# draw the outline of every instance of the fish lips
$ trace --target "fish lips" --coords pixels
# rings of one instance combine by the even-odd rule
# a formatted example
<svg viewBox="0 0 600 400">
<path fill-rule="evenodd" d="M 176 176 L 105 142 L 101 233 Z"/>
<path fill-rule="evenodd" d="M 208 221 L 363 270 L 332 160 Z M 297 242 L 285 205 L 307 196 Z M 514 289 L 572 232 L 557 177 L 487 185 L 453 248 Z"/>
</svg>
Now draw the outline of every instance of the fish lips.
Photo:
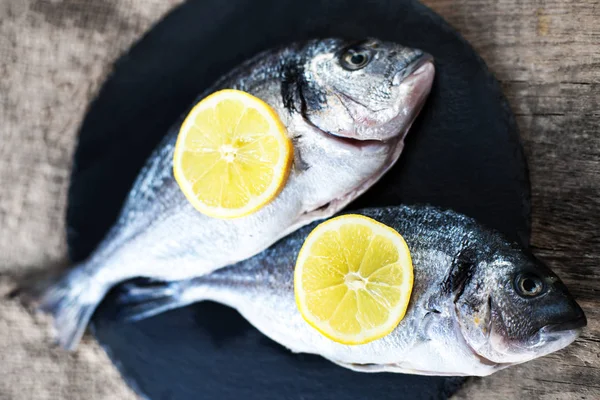
<svg viewBox="0 0 600 400">
<path fill-rule="evenodd" d="M 547 324 L 539 330 L 537 337 L 538 343 L 542 344 L 546 344 L 554 342 L 568 341 L 567 344 L 573 341 L 581 334 L 582 330 L 587 324 L 587 319 L 581 310 L 581 314 L 575 318 L 567 321 L 557 323 Z"/>
<path fill-rule="evenodd" d="M 417 85 L 419 94 L 413 101 L 415 105 L 410 115 L 401 115 L 393 118 L 382 128 L 389 129 L 390 123 L 400 125 L 400 129 L 393 130 L 393 135 L 379 139 L 362 139 L 353 134 L 344 135 L 322 130 L 305 117 L 305 121 L 315 128 L 317 132 L 335 140 L 340 147 L 353 152 L 359 151 L 360 156 L 377 157 L 386 154 L 380 169 L 369 178 L 362 182 L 351 191 L 344 194 L 326 204 L 320 206 L 311 212 L 326 210 L 333 213 L 341 209 L 351 201 L 363 193 L 380 179 L 397 161 L 404 147 L 404 139 L 416 117 L 420 112 L 431 89 L 434 75 L 433 56 L 423 53 L 411 65 L 411 71 L 404 80 L 409 85 Z M 398 117 L 404 118 L 404 124 L 398 124 Z"/>
<path fill-rule="evenodd" d="M 396 114 L 386 122 L 377 126 L 371 134 L 363 132 L 359 129 L 355 131 L 339 133 L 329 132 L 323 132 L 333 137 L 342 144 L 351 146 L 366 151 L 376 151 L 391 144 L 394 148 L 396 143 L 403 141 L 411 126 L 423 107 L 432 87 L 435 71 L 432 56 L 426 53 L 421 53 L 409 66 L 396 73 L 392 81 L 392 86 L 401 86 L 397 89 L 406 92 L 405 96 L 401 96 L 402 101 L 392 111 Z M 338 94 L 346 107 L 353 108 L 350 104 L 365 107 L 355 100 L 344 95 Z M 360 121 L 359 126 L 372 124 L 376 125 L 380 122 L 374 119 L 373 121 Z M 378 113 L 390 110 L 373 111 Z"/>
<path fill-rule="evenodd" d="M 503 326 L 504 322 L 498 314 L 494 313 L 498 319 L 494 322 L 490 321 L 486 345 L 474 347 L 463 333 L 458 310 L 455 310 L 457 319 L 457 330 L 466 347 L 485 365 L 490 366 L 495 370 L 503 369 L 511 365 L 522 363 L 557 351 L 569 345 L 580 335 L 582 328 L 587 325 L 587 319 L 582 309 L 576 304 L 571 318 L 558 322 L 549 323 L 540 328 L 532 335 L 527 338 L 510 338 L 503 334 Z M 490 314 L 492 310 L 494 302 L 490 300 Z"/>
<path fill-rule="evenodd" d="M 427 54 L 425 54 L 412 64 L 411 71 L 402 81 L 399 85 L 399 90 L 407 90 L 407 95 L 401 97 L 403 101 L 399 105 L 399 109 L 396 116 L 386 124 L 387 126 L 400 125 L 400 132 L 403 139 L 417 117 L 420 113 L 431 91 L 435 74 L 435 68 L 433 62 L 433 57 Z"/>
<path fill-rule="evenodd" d="M 406 134 L 416 118 L 420 113 L 431 91 L 435 74 L 435 69 L 432 56 L 426 53 L 421 53 L 410 62 L 408 66 L 401 69 L 395 74 L 392 80 L 392 85 L 397 92 L 400 101 L 393 108 L 394 117 L 380 126 L 378 130 L 374 135 L 380 140 L 390 139 L 399 134 L 404 138 Z M 385 112 L 387 110 L 378 110 L 377 113 Z M 369 135 L 362 133 L 363 137 Z"/>
<path fill-rule="evenodd" d="M 557 351 L 569 345 L 580 335 L 582 328 L 587 325 L 587 320 L 582 310 L 578 306 L 572 318 L 559 322 L 546 324 L 542 327 L 533 335 L 526 339 L 513 339 L 505 337 L 498 331 L 498 327 L 493 325 L 490 334 L 490 342 L 492 353 L 501 357 L 503 363 L 520 363 L 534 359 Z M 493 360 L 497 357 L 491 357 Z"/>
<path fill-rule="evenodd" d="M 414 79 L 420 75 L 434 74 L 434 68 L 433 63 L 434 59 L 433 56 L 427 53 L 421 53 L 411 61 L 408 66 L 399 70 L 394 76 L 392 80 L 392 86 L 398 86 L 406 81 L 406 80 L 411 78 Z M 433 75 L 431 75 L 431 80 L 433 80 Z"/>
<path fill-rule="evenodd" d="M 512 344 L 513 351 L 517 354 L 521 351 L 524 358 L 522 361 L 527 361 L 531 359 L 543 356 L 559 350 L 571 344 L 580 334 L 583 328 L 582 321 L 570 321 L 566 323 L 546 325 L 538 331 L 538 333 L 525 343 L 521 343 L 517 342 Z"/>
<path fill-rule="evenodd" d="M 576 330 L 580 330 L 586 326 L 587 326 L 587 320 L 586 316 L 582 311 L 581 315 L 572 320 L 567 321 L 558 323 L 548 324 L 539 330 L 543 333 L 553 333 L 565 331 Z"/>
</svg>

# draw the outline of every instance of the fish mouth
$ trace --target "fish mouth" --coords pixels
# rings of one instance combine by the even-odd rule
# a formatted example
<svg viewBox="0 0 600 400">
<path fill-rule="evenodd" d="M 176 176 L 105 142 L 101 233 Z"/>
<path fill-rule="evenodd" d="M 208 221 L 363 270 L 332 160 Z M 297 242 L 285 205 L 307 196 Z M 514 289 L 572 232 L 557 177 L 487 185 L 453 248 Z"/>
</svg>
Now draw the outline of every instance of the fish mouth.
<svg viewBox="0 0 600 400">
<path fill-rule="evenodd" d="M 578 328 L 566 329 L 562 327 L 546 326 L 539 330 L 536 334 L 525 340 L 513 340 L 507 339 L 496 333 L 492 332 L 490 338 L 491 350 L 496 353 L 501 357 L 508 357 L 507 365 L 519 364 L 557 351 L 569 345 L 578 337 L 581 332 L 581 327 Z"/>
<path fill-rule="evenodd" d="M 343 146 L 350 146 L 361 149 L 377 148 L 397 139 L 403 140 L 422 109 L 431 90 L 435 69 L 432 56 L 426 53 L 421 53 L 409 62 L 409 66 L 395 74 L 392 82 L 393 86 L 405 85 L 410 88 L 406 95 L 410 100 L 404 99 L 392 108 L 398 107 L 395 116 L 385 122 L 379 121 L 375 118 L 371 121 L 366 120 L 356 121 L 354 114 L 348 107 L 348 102 L 357 104 L 373 113 L 380 113 L 386 109 L 376 110 L 371 109 L 359 101 L 341 92 L 335 93 L 357 125 L 370 124 L 379 124 L 378 131 L 390 130 L 394 132 L 390 135 L 383 135 L 379 133 L 367 135 L 355 131 L 339 133 L 322 130 L 317 126 L 308 121 L 323 134 L 333 139 Z M 412 105 L 407 108 L 405 103 Z"/>
<path fill-rule="evenodd" d="M 462 330 L 458 312 L 455 308 L 457 337 L 482 364 L 490 366 L 496 371 L 512 365 L 519 364 L 551 353 L 565 347 L 574 341 L 579 335 L 583 327 L 587 326 L 587 320 L 583 312 L 572 319 L 556 323 L 548 324 L 539 329 L 534 335 L 525 340 L 515 340 L 505 337 L 497 332 L 495 324 L 490 323 L 488 331 L 488 344 L 486 348 L 493 353 L 492 357 L 498 357 L 509 358 L 503 362 L 493 360 L 483 355 L 469 343 Z M 490 297 L 488 301 L 490 314 L 493 314 L 492 308 L 494 303 Z M 505 324 L 499 315 L 500 324 Z"/>
<path fill-rule="evenodd" d="M 557 323 L 548 324 L 544 326 L 528 341 L 526 346 L 515 346 L 521 348 L 525 351 L 534 351 L 539 348 L 544 347 L 545 349 L 538 355 L 541 356 L 553 352 L 567 346 L 579 336 L 582 330 L 587 324 L 586 316 L 582 314 L 573 319 Z"/>
<path fill-rule="evenodd" d="M 327 216 L 340 210 L 375 184 L 397 161 L 404 147 L 404 140 L 417 117 L 423 108 L 431 88 L 434 70 L 433 57 L 426 53 L 422 53 L 411 62 L 409 67 L 404 72 L 402 83 L 406 82 L 411 83 L 411 78 L 421 83 L 425 82 L 425 86 L 419 92 L 419 96 L 408 117 L 399 113 L 383 125 L 388 126 L 394 126 L 404 117 L 406 122 L 399 126 L 394 135 L 380 138 L 369 137 L 367 138 L 357 137 L 355 133 L 345 135 L 323 130 L 308 118 L 304 117 L 304 121 L 311 126 L 321 135 L 333 140 L 343 149 L 351 151 L 359 150 L 358 156 L 365 155 L 374 155 L 385 151 L 389 152 L 380 169 L 351 190 L 336 198 L 309 211 L 304 212 L 304 216 L 308 215 L 318 218 L 319 214 Z"/>
<path fill-rule="evenodd" d="M 320 213 L 325 214 L 338 211 L 343 208 L 356 198 L 362 194 L 382 178 L 385 173 L 396 163 L 404 147 L 404 140 L 409 131 L 424 105 L 429 91 L 428 89 L 417 104 L 410 119 L 406 125 L 399 130 L 397 135 L 386 139 L 362 139 L 354 137 L 343 136 L 330 132 L 324 131 L 311 123 L 321 134 L 333 139 L 342 147 L 353 150 L 359 149 L 361 154 L 372 154 L 387 150 L 389 154 L 379 170 L 350 191 L 327 203 L 307 212 L 306 214 Z M 422 59 L 414 69 L 416 71 L 427 63 L 431 64 L 431 55 Z"/>
<path fill-rule="evenodd" d="M 378 152 L 385 148 L 391 149 L 388 156 L 380 169 L 367 179 L 362 182 L 352 190 L 333 200 L 317 208 L 312 211 L 332 211 L 336 212 L 344 207 L 354 199 L 359 196 L 378 181 L 397 161 L 404 147 L 404 140 L 409 131 L 424 105 L 432 85 L 429 85 L 427 89 L 422 91 L 421 98 L 417 101 L 412 114 L 408 121 L 398 132 L 395 136 L 384 139 L 373 139 L 375 138 L 362 139 L 352 136 L 344 136 L 329 132 L 324 131 L 313 125 L 322 134 L 332 138 L 341 145 L 359 149 L 363 152 Z M 404 81 L 420 75 L 424 73 L 433 73 L 430 69 L 434 68 L 432 63 L 433 57 L 426 53 L 422 53 L 417 59 L 413 61 Z M 401 116 L 393 117 L 392 123 Z"/>
<path fill-rule="evenodd" d="M 551 324 L 548 324 L 541 328 L 540 332 L 543 334 L 560 333 L 560 332 L 576 330 L 580 330 L 586 326 L 587 326 L 587 320 L 584 314 L 574 319 L 563 322 Z"/>
<path fill-rule="evenodd" d="M 427 72 L 427 68 L 426 64 L 431 64 L 431 68 L 433 68 L 433 63 L 434 59 L 432 55 L 422 52 L 411 60 L 408 67 L 405 69 L 396 73 L 392 81 L 392 85 L 398 86 L 402 83 L 407 79 L 414 78 L 423 73 Z"/>
<path fill-rule="evenodd" d="M 367 138 L 363 139 L 355 136 L 338 134 L 328 131 L 323 130 L 309 119 L 303 116 L 304 121 L 314 129 L 320 135 L 329 139 L 333 139 L 341 148 L 349 150 L 354 150 L 358 149 L 362 151 L 367 151 L 372 150 L 377 151 L 387 146 L 399 138 L 403 139 L 408 132 L 408 128 L 403 131 L 398 133 L 396 136 L 386 139 Z"/>
<path fill-rule="evenodd" d="M 403 112 L 398 112 L 396 116 L 386 123 L 387 126 L 397 124 L 405 119 L 400 129 L 405 135 L 421 112 L 431 91 L 435 72 L 435 68 L 433 64 L 433 57 L 425 53 L 412 63 L 410 68 L 410 72 L 406 74 L 400 85 L 407 85 L 413 88 L 408 96 L 410 98 L 409 103 L 411 102 L 415 105 L 407 111 L 404 108 Z"/>
<path fill-rule="evenodd" d="M 374 147 L 378 148 L 387 145 L 391 142 L 396 138 L 384 140 L 380 139 L 360 139 L 353 137 L 339 135 L 331 132 L 320 131 L 321 133 L 330 137 L 340 144 L 344 146 L 349 146 L 360 149 L 366 149 Z M 401 135 L 403 139 L 408 130 Z"/>
</svg>

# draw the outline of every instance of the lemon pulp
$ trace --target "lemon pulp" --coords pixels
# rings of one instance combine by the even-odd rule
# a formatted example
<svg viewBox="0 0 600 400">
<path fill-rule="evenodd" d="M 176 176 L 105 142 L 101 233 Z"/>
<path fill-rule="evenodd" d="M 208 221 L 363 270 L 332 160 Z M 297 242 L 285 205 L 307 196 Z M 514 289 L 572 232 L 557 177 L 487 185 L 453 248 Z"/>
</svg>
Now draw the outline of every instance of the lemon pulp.
<svg viewBox="0 0 600 400">
<path fill-rule="evenodd" d="M 285 184 L 291 164 L 293 149 L 284 126 L 273 109 L 263 101 L 243 91 L 226 89 L 215 93 L 200 101 L 190 112 L 181 127 L 174 152 L 173 165 L 175 179 L 186 197 L 197 210 L 209 216 L 219 218 L 235 218 L 244 216 L 256 211 L 274 199 Z"/>
<path fill-rule="evenodd" d="M 400 234 L 393 229 L 370 218 L 359 215 L 344 215 L 319 224 L 306 239 L 298 255 L 294 274 L 294 287 L 297 306 L 304 319 L 326 337 L 343 344 L 364 344 L 389 334 L 403 318 L 407 309 L 413 284 L 413 267 L 408 246 Z"/>
</svg>

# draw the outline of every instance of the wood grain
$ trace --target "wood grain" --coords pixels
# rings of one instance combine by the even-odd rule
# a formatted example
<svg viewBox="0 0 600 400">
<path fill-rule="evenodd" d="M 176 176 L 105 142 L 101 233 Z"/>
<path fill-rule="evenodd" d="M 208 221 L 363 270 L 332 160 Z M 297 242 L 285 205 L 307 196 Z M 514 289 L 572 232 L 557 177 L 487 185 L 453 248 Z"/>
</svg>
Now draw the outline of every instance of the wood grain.
<svg viewBox="0 0 600 400">
<path fill-rule="evenodd" d="M 524 143 L 531 173 L 533 226 L 532 244 L 535 252 L 562 278 L 581 304 L 588 318 L 588 326 L 579 340 L 562 351 L 523 365 L 507 369 L 487 378 L 472 379 L 456 397 L 467 399 L 600 399 L 600 131 L 600 1 L 582 0 L 549 1 L 531 0 L 422 0 L 426 4 L 444 17 L 473 45 L 499 80 L 516 116 Z"/>
<path fill-rule="evenodd" d="M 467 399 L 600 399 L 600 188 L 600 0 L 421 0 L 448 20 L 471 42 L 501 82 L 519 123 L 530 166 L 533 189 L 533 243 L 535 250 L 566 282 L 586 312 L 589 324 L 582 338 L 564 350 L 541 359 L 502 371 L 488 378 L 473 379 L 457 397 Z M 77 129 L 88 103 L 109 72 L 115 59 L 180 0 L 0 0 L 0 180 L 3 191 L 0 197 L 0 274 L 17 275 L 52 264 L 64 257 L 64 216 L 69 170 Z M 17 302 L 0 302 L 0 399 L 121 399 L 134 397 L 101 351 L 88 341 L 76 356 L 53 350 L 41 338 L 43 330 Z M 6 276 L 0 276 L 0 297 L 11 289 Z M 22 175 L 32 179 L 19 181 Z"/>
</svg>

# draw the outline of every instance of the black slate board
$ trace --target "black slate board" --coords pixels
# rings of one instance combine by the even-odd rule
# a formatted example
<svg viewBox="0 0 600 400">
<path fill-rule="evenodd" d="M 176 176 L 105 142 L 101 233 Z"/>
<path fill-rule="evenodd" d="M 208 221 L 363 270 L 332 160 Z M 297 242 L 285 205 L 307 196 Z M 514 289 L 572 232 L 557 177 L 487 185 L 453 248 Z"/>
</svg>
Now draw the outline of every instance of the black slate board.
<svg viewBox="0 0 600 400">
<path fill-rule="evenodd" d="M 437 15 L 418 2 L 409 0 L 341 1 L 309 1 L 205 0 L 188 2 L 168 15 L 115 64 L 115 69 L 92 104 L 83 123 L 72 176 L 67 217 L 70 254 L 74 262 L 86 257 L 113 223 L 129 188 L 146 158 L 171 125 L 191 104 L 195 97 L 222 74 L 260 50 L 306 38 L 330 36 L 375 37 L 421 48 L 434 55 L 437 72 L 434 88 L 424 110 L 409 134 L 401 161 L 373 188 L 349 208 L 407 203 L 431 203 L 467 214 L 527 245 L 530 227 L 528 173 L 514 120 L 498 84 L 469 45 Z M 142 396 L 153 399 L 367 399 L 426 399 L 447 397 L 459 387 L 463 379 L 387 374 L 359 374 L 336 366 L 314 355 L 293 355 L 258 332 L 236 312 L 221 305 L 209 303 L 197 304 L 133 324 L 114 321 L 110 295 L 94 316 L 93 331 L 129 384 Z"/>
</svg>

